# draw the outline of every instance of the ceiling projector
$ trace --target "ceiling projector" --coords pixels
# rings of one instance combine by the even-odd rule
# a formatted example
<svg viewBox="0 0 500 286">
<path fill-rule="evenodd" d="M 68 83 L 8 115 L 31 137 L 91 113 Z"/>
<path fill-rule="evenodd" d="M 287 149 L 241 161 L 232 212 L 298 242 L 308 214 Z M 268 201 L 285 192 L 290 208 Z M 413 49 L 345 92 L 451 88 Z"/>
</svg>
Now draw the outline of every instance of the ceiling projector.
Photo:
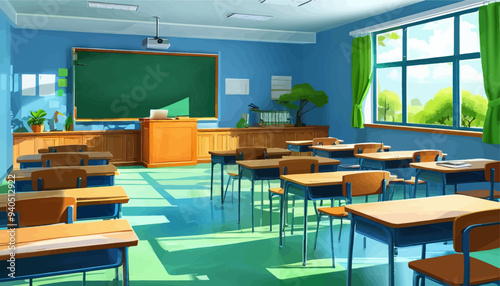
<svg viewBox="0 0 500 286">
<path fill-rule="evenodd" d="M 159 21 L 160 17 L 155 16 L 156 20 L 156 36 L 153 38 L 147 38 L 143 40 L 143 48 L 150 49 L 163 50 L 167 50 L 170 46 L 169 40 L 165 38 L 160 38 L 159 35 Z"/>
</svg>

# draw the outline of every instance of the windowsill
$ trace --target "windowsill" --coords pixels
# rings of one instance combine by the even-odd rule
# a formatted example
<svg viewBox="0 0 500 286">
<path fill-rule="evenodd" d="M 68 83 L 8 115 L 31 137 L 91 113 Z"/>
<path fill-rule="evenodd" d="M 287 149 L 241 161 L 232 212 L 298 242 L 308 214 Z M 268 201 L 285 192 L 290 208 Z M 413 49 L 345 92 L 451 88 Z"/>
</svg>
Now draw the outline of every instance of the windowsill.
<svg viewBox="0 0 500 286">
<path fill-rule="evenodd" d="M 451 135 L 464 136 L 473 137 L 477 137 L 481 138 L 483 133 L 479 131 L 452 130 L 450 129 L 431 128 L 421 127 L 407 126 L 403 126 L 384 124 L 364 124 L 365 127 L 374 128 L 387 129 L 398 130 L 409 131 L 429 133 L 434 133 Z"/>
</svg>

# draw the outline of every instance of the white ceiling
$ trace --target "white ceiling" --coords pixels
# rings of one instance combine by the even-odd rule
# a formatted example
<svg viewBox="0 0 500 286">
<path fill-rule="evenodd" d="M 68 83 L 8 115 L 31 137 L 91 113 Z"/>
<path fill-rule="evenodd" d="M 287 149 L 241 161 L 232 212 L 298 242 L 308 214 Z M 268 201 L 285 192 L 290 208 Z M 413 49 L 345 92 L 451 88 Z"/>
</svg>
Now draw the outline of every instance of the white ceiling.
<svg viewBox="0 0 500 286">
<path fill-rule="evenodd" d="M 248 40 L 301 43 L 315 42 L 315 33 L 325 30 L 422 1 L 423 0 L 315 0 L 300 7 L 261 3 L 257 0 L 95 0 L 101 2 L 105 2 L 140 5 L 137 11 L 128 11 L 87 8 L 87 0 L 1 0 L 0 7 L 20 28 L 32 28 L 52 30 L 107 33 L 115 34 L 154 35 L 155 29 L 153 16 L 161 16 L 160 36 L 166 37 L 172 36 Z M 225 16 L 231 13 L 240 13 L 273 16 L 269 21 L 255 21 L 240 19 L 229 19 Z"/>
</svg>

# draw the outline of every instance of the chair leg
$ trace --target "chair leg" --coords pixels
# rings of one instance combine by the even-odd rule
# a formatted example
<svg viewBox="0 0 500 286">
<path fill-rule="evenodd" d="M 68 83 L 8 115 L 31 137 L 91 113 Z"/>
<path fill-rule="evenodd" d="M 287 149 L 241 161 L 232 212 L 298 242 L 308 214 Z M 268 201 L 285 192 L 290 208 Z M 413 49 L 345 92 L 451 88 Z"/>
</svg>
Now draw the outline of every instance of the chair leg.
<svg viewBox="0 0 500 286">
<path fill-rule="evenodd" d="M 269 205 L 270 213 L 269 211 L 270 217 L 270 230 L 272 233 L 272 196 L 270 192 L 269 193 Z"/>
<path fill-rule="evenodd" d="M 333 235 L 333 217 L 330 216 L 330 232 L 331 244 L 332 260 L 332 267 L 335 268 L 334 248 Z"/>
<path fill-rule="evenodd" d="M 233 180 L 232 176 L 229 176 L 229 180 L 228 180 L 224 194 L 224 195 L 221 199 L 222 201 L 222 203 L 223 205 L 227 192 L 230 182 Z"/>
<path fill-rule="evenodd" d="M 318 237 L 319 230 L 319 226 L 322 215 L 321 212 L 317 218 L 317 225 L 315 237 L 314 248 L 312 249 L 316 250 Z"/>
<path fill-rule="evenodd" d="M 29 279 L 29 286 L 33 286 L 33 279 Z"/>
<path fill-rule="evenodd" d="M 363 248 L 366 249 L 366 237 L 367 236 L 363 237 Z"/>
<path fill-rule="evenodd" d="M 426 197 L 429 197 L 429 182 L 426 182 Z"/>
<path fill-rule="evenodd" d="M 231 196 L 232 202 L 233 204 L 234 200 L 234 185 L 235 181 L 233 178 L 232 183 L 232 190 L 231 195 L 232 197 Z"/>
<path fill-rule="evenodd" d="M 83 276 L 82 285 L 85 286 L 86 284 L 86 272 L 83 272 Z"/>
<path fill-rule="evenodd" d="M 340 221 L 340 225 L 339 234 L 338 241 L 340 242 L 342 230 L 343 222 L 343 218 L 341 218 Z"/>
<path fill-rule="evenodd" d="M 403 187 L 404 199 L 407 199 L 407 190 L 406 185 L 403 185 Z"/>
<path fill-rule="evenodd" d="M 263 180 L 261 180 L 261 221 L 262 223 L 263 211 Z"/>
</svg>

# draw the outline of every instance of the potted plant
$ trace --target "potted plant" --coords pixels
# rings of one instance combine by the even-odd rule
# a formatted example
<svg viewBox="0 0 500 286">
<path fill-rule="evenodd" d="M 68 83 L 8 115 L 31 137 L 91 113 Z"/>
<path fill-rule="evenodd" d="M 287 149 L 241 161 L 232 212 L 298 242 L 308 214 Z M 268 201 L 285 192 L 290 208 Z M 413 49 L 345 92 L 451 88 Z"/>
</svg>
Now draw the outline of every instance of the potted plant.
<svg viewBox="0 0 500 286">
<path fill-rule="evenodd" d="M 65 131 L 73 131 L 73 120 L 71 115 L 69 115 L 65 121 L 64 130 Z"/>
<path fill-rule="evenodd" d="M 306 126 L 302 121 L 302 116 L 306 113 L 312 110 L 317 107 L 321 107 L 328 103 L 328 95 L 323 91 L 317 91 L 308 83 L 294 85 L 290 93 L 281 95 L 278 100 L 278 104 L 280 104 L 288 108 L 296 111 L 296 122 L 295 126 L 297 127 Z M 314 106 L 306 110 L 306 106 L 310 106 L 309 102 L 313 104 Z M 298 105 L 294 103 L 299 100 Z"/>
<path fill-rule="evenodd" d="M 43 110 L 39 109 L 38 111 L 34 112 L 35 111 L 30 111 L 31 115 L 28 120 L 27 122 L 28 126 L 30 126 L 32 131 L 35 132 L 43 132 L 44 130 L 44 123 L 46 119 L 45 116 L 48 114 Z"/>
</svg>

